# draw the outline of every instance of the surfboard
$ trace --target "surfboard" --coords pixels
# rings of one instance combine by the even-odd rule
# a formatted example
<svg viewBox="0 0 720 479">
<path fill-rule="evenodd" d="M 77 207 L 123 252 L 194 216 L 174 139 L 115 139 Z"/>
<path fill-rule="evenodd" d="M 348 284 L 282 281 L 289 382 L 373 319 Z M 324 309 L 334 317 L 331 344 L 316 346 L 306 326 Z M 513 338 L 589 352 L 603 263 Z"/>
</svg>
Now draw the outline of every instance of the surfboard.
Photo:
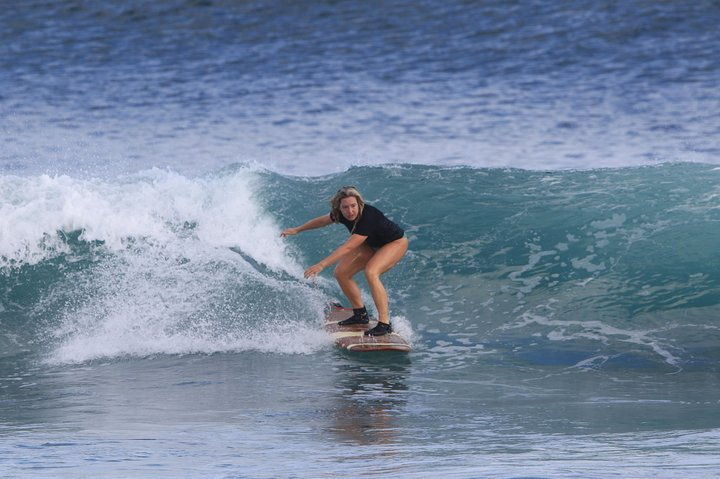
<svg viewBox="0 0 720 479">
<path fill-rule="evenodd" d="M 393 332 L 382 336 L 365 336 L 363 332 L 375 326 L 376 321 L 372 321 L 366 325 L 339 326 L 337 322 L 352 316 L 353 312 L 351 308 L 345 308 L 336 304 L 332 304 L 328 309 L 325 319 L 325 330 L 329 332 L 334 338 L 336 346 L 349 351 L 368 352 L 390 351 L 405 352 L 409 352 L 411 348 L 408 342 L 398 334 Z"/>
</svg>

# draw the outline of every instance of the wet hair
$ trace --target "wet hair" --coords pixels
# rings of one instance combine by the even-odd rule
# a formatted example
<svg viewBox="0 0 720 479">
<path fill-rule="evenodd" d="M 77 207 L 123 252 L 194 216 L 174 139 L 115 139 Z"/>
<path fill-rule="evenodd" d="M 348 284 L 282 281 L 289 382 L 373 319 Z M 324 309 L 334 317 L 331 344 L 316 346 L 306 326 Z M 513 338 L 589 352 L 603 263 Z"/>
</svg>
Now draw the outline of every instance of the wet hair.
<svg viewBox="0 0 720 479">
<path fill-rule="evenodd" d="M 342 186 L 330 200 L 331 212 L 331 218 L 335 223 L 339 223 L 342 213 L 340 209 L 340 205 L 342 200 L 349 197 L 353 197 L 356 198 L 358 205 L 358 214 L 356 219 L 355 219 L 352 231 L 354 231 L 356 225 L 362 215 L 365 203 L 360 193 L 355 186 Z"/>
</svg>

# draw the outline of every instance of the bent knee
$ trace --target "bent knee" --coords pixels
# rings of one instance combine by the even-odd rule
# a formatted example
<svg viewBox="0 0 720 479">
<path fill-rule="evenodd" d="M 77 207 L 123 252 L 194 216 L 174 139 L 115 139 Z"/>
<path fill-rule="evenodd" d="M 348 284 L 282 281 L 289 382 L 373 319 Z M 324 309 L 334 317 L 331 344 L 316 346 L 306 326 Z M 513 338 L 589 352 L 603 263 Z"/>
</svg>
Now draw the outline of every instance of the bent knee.
<svg viewBox="0 0 720 479">
<path fill-rule="evenodd" d="M 339 279 L 346 277 L 342 271 L 339 267 L 335 267 L 333 271 L 333 274 L 334 278 Z"/>
<path fill-rule="evenodd" d="M 375 280 L 379 279 L 383 272 L 378 268 L 376 267 L 366 267 L 364 272 L 365 276 L 368 281 Z"/>
<path fill-rule="evenodd" d="M 333 270 L 333 275 L 337 280 L 341 280 L 350 279 L 354 276 L 353 272 L 347 269 L 340 266 L 338 266 Z"/>
</svg>

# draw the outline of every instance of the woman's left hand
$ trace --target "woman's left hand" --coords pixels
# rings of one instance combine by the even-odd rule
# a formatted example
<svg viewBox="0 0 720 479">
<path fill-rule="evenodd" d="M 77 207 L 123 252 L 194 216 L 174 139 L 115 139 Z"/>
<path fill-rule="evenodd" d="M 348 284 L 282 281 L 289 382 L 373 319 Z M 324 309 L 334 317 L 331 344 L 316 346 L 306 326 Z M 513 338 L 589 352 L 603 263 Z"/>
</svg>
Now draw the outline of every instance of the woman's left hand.
<svg viewBox="0 0 720 479">
<path fill-rule="evenodd" d="M 308 278 L 317 276 L 324 268 L 323 264 L 318 263 L 306 269 L 304 273 L 304 277 L 307 279 Z"/>
</svg>

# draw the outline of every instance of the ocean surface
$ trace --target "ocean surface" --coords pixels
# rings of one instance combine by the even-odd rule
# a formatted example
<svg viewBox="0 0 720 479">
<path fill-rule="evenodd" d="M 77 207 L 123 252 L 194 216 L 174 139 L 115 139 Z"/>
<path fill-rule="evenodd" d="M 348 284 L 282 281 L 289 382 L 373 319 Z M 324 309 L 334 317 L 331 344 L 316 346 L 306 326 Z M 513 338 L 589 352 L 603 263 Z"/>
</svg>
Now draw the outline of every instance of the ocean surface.
<svg viewBox="0 0 720 479">
<path fill-rule="evenodd" d="M 532 479 L 577 478 L 720 478 L 720 158 L 720 4 L 716 1 L 306 1 L 171 0 L 162 2 L 29 0 L 3 3 L 0 15 L 0 478 L 307 478 L 358 477 Z M 395 328 L 413 344 L 413 353 L 351 355 L 337 350 L 321 326 L 325 305 L 343 298 L 328 269 L 315 281 L 305 281 L 301 273 L 344 241 L 348 231 L 338 225 L 282 239 L 279 231 L 327 212 L 329 196 L 348 183 L 358 186 L 368 200 L 405 228 L 411 246 L 407 257 L 385 276 Z M 367 285 L 359 280 L 368 305 L 372 305 Z"/>
</svg>

